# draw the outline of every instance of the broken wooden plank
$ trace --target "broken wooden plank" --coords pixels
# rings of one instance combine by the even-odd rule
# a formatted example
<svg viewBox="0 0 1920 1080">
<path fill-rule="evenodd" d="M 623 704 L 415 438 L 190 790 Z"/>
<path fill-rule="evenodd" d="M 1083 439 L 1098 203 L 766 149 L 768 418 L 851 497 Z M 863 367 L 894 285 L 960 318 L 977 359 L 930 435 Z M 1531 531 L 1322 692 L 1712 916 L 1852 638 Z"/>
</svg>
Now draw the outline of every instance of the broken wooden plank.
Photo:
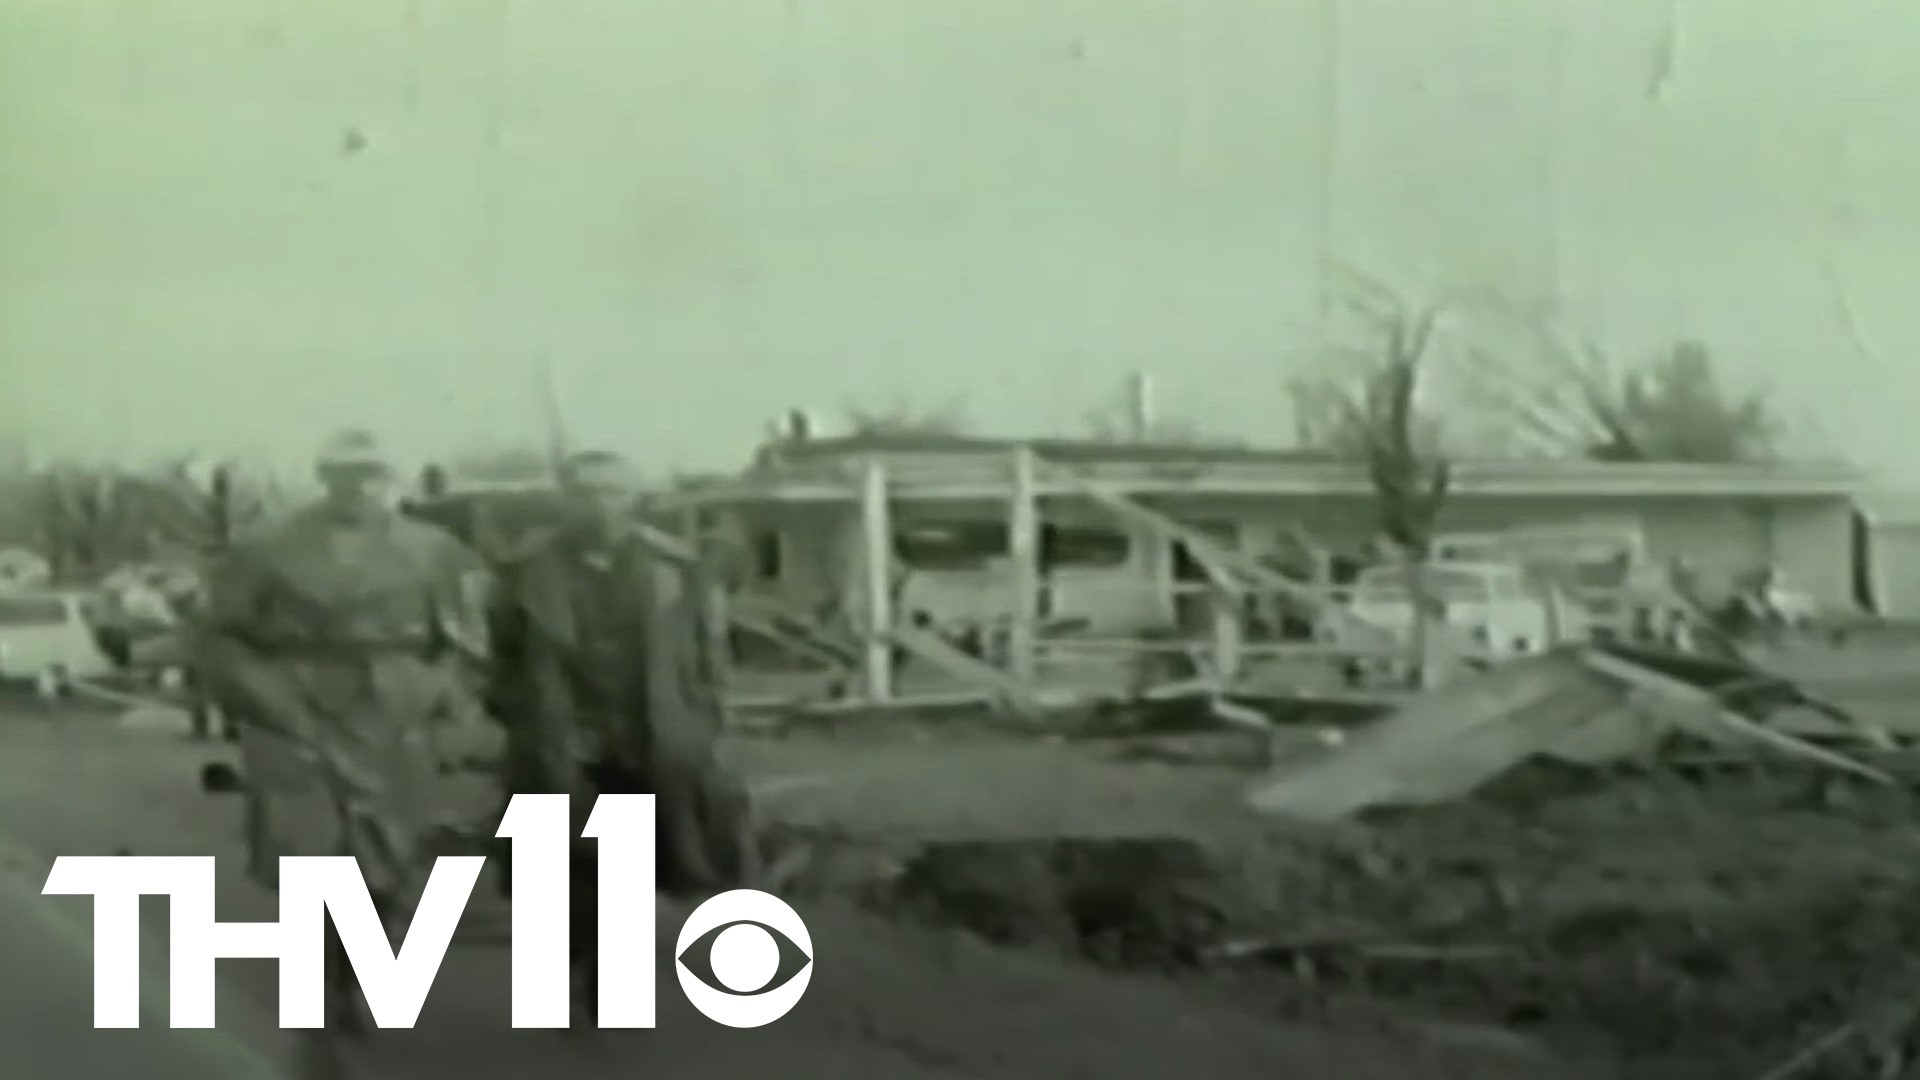
<svg viewBox="0 0 1920 1080">
<path fill-rule="evenodd" d="M 819 661 L 836 670 L 850 670 L 858 664 L 860 657 L 855 651 L 836 642 L 817 626 L 763 605 L 753 598 L 739 595 L 729 605 L 728 616 L 731 623 L 776 643 L 805 658 Z"/>
<path fill-rule="evenodd" d="M 1361 620 L 1343 607 L 1328 600 L 1320 591 L 1299 583 L 1261 564 L 1258 560 L 1219 543 L 1202 533 L 1158 512 L 1113 487 L 1055 466 L 1050 473 L 1119 517 L 1184 546 L 1223 591 L 1237 595 L 1244 580 L 1262 591 L 1273 593 L 1305 605 L 1340 630 L 1368 639 L 1392 639 L 1390 632 Z"/>
<path fill-rule="evenodd" d="M 1042 582 L 1040 545 L 1041 521 L 1036 489 L 1036 462 L 1030 449 L 1021 446 L 1014 453 L 1008 516 L 1008 550 L 1011 572 L 1011 620 L 1008 632 L 1008 662 L 1013 678 L 1030 685 L 1036 676 Z"/>
<path fill-rule="evenodd" d="M 1657 710 L 1662 715 L 1705 737 L 1734 735 L 1765 744 L 1790 755 L 1806 759 L 1892 787 L 1897 783 L 1890 775 L 1847 756 L 1775 730 L 1728 709 L 1717 695 L 1690 683 L 1594 649 L 1582 649 L 1579 653 L 1587 667 L 1636 690 L 1649 705 L 1666 706 Z"/>
<path fill-rule="evenodd" d="M 892 569 L 894 542 L 887 473 L 881 461 L 873 460 L 865 465 L 861 487 L 860 508 L 863 585 L 866 689 L 868 696 L 877 701 L 886 701 L 894 694 L 893 659 L 890 638 L 894 623 Z"/>
<path fill-rule="evenodd" d="M 884 638 L 961 681 L 987 690 L 1007 705 L 1021 712 L 1032 712 L 1041 707 L 1041 700 L 1031 686 L 992 665 L 967 654 L 936 634 L 915 627 L 895 627 L 885 633 Z"/>
<path fill-rule="evenodd" d="M 1481 675 L 1407 697 L 1391 714 L 1357 731 L 1340 750 L 1281 763 L 1247 793 L 1247 802 L 1258 811 L 1314 822 L 1339 821 L 1372 807 L 1431 805 L 1463 797 L 1526 759 L 1545 753 L 1590 719 L 1591 705 L 1622 694 L 1617 686 L 1564 650 L 1523 658 Z M 1586 707 L 1575 707 L 1578 698 L 1586 698 Z"/>
</svg>

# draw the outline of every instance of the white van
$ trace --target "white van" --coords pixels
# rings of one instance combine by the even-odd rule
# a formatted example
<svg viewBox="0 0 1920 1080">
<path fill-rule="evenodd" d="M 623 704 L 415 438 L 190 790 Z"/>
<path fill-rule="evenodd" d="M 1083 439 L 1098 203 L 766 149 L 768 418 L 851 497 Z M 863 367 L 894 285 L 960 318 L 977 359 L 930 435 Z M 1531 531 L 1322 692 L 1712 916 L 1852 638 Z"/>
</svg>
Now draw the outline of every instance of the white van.
<svg viewBox="0 0 1920 1080">
<path fill-rule="evenodd" d="M 115 669 L 112 660 L 101 647 L 86 617 L 85 599 L 81 594 L 50 591 L 0 591 L 0 683 L 35 685 L 43 691 L 62 690 L 76 679 L 97 679 L 111 675 Z"/>
</svg>

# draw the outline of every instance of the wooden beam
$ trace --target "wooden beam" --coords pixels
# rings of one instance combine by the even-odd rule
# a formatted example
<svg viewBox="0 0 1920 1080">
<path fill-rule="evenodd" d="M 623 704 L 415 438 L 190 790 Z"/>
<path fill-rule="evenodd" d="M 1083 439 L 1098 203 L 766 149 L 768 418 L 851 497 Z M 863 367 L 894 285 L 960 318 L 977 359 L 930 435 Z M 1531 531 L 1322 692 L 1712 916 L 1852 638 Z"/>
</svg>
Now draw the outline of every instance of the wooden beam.
<svg viewBox="0 0 1920 1080">
<path fill-rule="evenodd" d="M 722 626 L 737 626 L 782 645 L 803 657 L 820 661 L 836 668 L 845 668 L 857 663 L 860 657 L 842 648 L 831 635 L 809 618 L 784 610 L 767 598 L 748 594 L 734 596 L 724 593 L 712 601 L 712 614 L 725 617 Z M 701 561 L 695 547 L 686 540 L 643 522 L 636 526 L 642 539 L 662 557 L 691 565 Z"/>
<path fill-rule="evenodd" d="M 1212 668 L 1222 690 L 1233 685 L 1243 673 L 1244 659 L 1244 601 L 1239 594 L 1215 592 L 1210 597 L 1210 612 L 1212 627 Z"/>
<path fill-rule="evenodd" d="M 1095 501 L 1122 519 L 1184 546 L 1209 575 L 1218 595 L 1238 594 L 1246 583 L 1255 590 L 1293 599 L 1327 622 L 1346 645 L 1344 651 L 1372 651 L 1374 647 L 1406 649 L 1392 632 L 1357 618 L 1344 606 L 1328 598 L 1321 589 L 1304 586 L 1260 563 L 1257 559 L 1223 545 L 1203 533 L 1154 510 L 1105 483 L 1054 466 L 1043 475 Z M 1452 672 L 1459 659 L 1455 643 L 1449 640 L 1432 660 L 1437 671 Z"/>
<path fill-rule="evenodd" d="M 711 674 L 723 687 L 730 684 L 736 659 L 730 629 L 732 625 L 730 598 L 724 584 L 716 580 L 698 578 L 702 585 L 702 594 L 698 599 L 703 608 L 702 624 L 706 637 L 705 644 L 711 663 Z"/>
<path fill-rule="evenodd" d="M 703 644 L 711 663 L 710 675 L 723 685 L 729 681 L 734 659 L 728 591 L 722 578 L 723 570 L 703 554 L 706 538 L 707 513 L 696 505 L 680 509 L 680 535 L 676 538 L 662 530 L 652 530 L 668 540 L 678 539 L 679 543 L 669 558 L 686 566 L 705 568 L 708 572 L 691 575 L 691 580 L 699 585 L 702 594 L 695 600 L 701 607 L 702 625 L 705 635 Z M 661 541 L 650 537 L 646 541 L 657 547 Z"/>
<path fill-rule="evenodd" d="M 1288 597 L 1320 611 L 1334 613 L 1334 617 L 1350 619 L 1337 605 L 1329 603 L 1317 590 L 1301 585 L 1261 564 L 1258 560 L 1219 543 L 1200 531 L 1186 526 L 1103 483 L 1067 474 L 1076 489 L 1117 516 L 1185 547 L 1215 582 L 1234 592 L 1243 580 L 1260 589 Z"/>
<path fill-rule="evenodd" d="M 892 565 L 894 554 L 894 540 L 889 501 L 889 487 L 885 466 L 876 459 L 866 464 L 862 478 L 861 501 L 863 596 L 865 619 L 862 626 L 867 696 L 873 702 L 888 702 L 894 697 L 893 647 L 894 613 L 892 609 Z"/>
<path fill-rule="evenodd" d="M 914 627 L 896 626 L 885 636 L 889 644 L 896 644 L 955 678 L 978 688 L 1013 711 L 1024 715 L 1039 711 L 1044 704 L 1032 687 L 997 667 L 966 654 L 936 634 Z"/>
<path fill-rule="evenodd" d="M 1292 641 L 1247 643 L 1243 641 L 1239 649 L 1241 660 L 1287 660 L 1318 661 L 1351 659 L 1384 660 L 1404 659 L 1405 644 L 1395 642 L 1365 643 L 1348 643 L 1313 641 Z M 1075 637 L 1053 639 L 1045 645 L 1049 654 L 1065 657 L 1105 657 L 1163 653 L 1208 657 L 1212 651 L 1208 639 L 1132 637 Z"/>
<path fill-rule="evenodd" d="M 1295 585 L 1262 566 L 1256 561 L 1233 552 L 1198 530 L 1182 525 L 1108 485 L 1089 479 L 1073 477 L 1069 481 L 1072 487 L 1127 522 L 1140 527 L 1174 544 L 1184 546 L 1217 588 L 1234 589 L 1237 575 L 1263 584 L 1264 577 L 1277 579 L 1290 589 Z"/>
<path fill-rule="evenodd" d="M 1012 462 L 1012 485 L 1009 509 L 1009 548 L 1012 603 L 1008 642 L 1007 664 L 1012 678 L 1018 683 L 1031 685 L 1036 676 L 1040 592 L 1042 588 L 1040 543 L 1041 525 L 1036 490 L 1036 463 L 1031 449 L 1023 447 L 1015 450 Z"/>
<path fill-rule="evenodd" d="M 1595 497 L 1642 498 L 1648 496 L 1730 498 L 1850 498 L 1862 488 L 1858 476 L 1761 469 L 1692 468 L 1673 470 L 1639 463 L 1598 467 L 1562 465 L 1524 468 L 1463 463 L 1456 472 L 1452 493 L 1458 497 L 1579 498 Z M 1101 482 L 1130 493 L 1173 496 L 1330 497 L 1372 498 L 1375 492 L 1363 469 L 1348 466 L 1271 462 L 1237 464 L 1195 463 L 1175 475 L 1153 464 L 1107 463 L 1097 466 Z M 826 475 L 847 459 L 820 462 L 815 473 L 747 477 L 705 490 L 657 495 L 658 505 L 735 503 L 854 502 L 857 498 L 853 472 L 841 477 Z M 1006 484 L 998 465 L 1003 452 L 996 449 L 894 477 L 896 501 L 1000 500 Z M 1072 484 L 1043 475 L 1038 489 L 1041 495 L 1069 493 Z"/>
<path fill-rule="evenodd" d="M 1649 667 L 1644 667 L 1591 648 L 1581 648 L 1577 654 L 1589 668 L 1629 688 L 1630 701 L 1699 735 L 1743 738 L 1889 786 L 1898 784 L 1890 775 L 1850 757 L 1774 729 L 1727 708 L 1721 698 L 1713 692 Z"/>
<path fill-rule="evenodd" d="M 859 641 L 851 635 L 839 632 L 836 628 L 797 605 L 791 604 L 780 598 L 762 593 L 743 591 L 732 598 L 732 609 L 746 619 L 753 619 L 762 624 L 772 622 L 787 634 L 806 637 L 816 649 L 824 650 L 837 658 L 843 666 L 858 666 L 861 656 Z"/>
<path fill-rule="evenodd" d="M 766 609 L 750 596 L 732 597 L 726 614 L 730 623 L 775 643 L 803 658 L 815 661 L 835 671 L 849 671 L 860 665 L 860 653 L 841 648 L 831 637 L 812 624 Z"/>
</svg>

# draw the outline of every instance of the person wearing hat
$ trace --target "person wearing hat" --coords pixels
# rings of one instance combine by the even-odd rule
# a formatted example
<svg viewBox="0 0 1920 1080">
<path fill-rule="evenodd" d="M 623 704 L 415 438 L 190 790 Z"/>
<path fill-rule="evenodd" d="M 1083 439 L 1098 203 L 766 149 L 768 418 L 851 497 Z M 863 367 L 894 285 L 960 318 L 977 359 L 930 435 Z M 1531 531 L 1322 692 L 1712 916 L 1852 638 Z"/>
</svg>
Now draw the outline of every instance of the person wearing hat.
<svg viewBox="0 0 1920 1080">
<path fill-rule="evenodd" d="M 722 722 L 719 673 L 709 632 L 708 577 L 702 568 L 667 550 L 642 523 L 634 470 L 616 454 L 594 451 L 572 455 L 560 469 L 565 521 L 537 538 L 501 567 L 491 633 L 495 660 L 489 707 L 506 728 L 503 793 L 573 792 L 577 833 L 598 793 L 656 794 L 660 888 L 671 897 L 716 892 L 746 885 L 754 858 L 744 789 L 721 767 L 716 749 Z M 591 844 L 576 854 L 572 938 L 585 1015 L 595 1010 L 597 917 Z"/>
<path fill-rule="evenodd" d="M 438 765 L 431 727 L 458 686 L 447 670 L 449 658 L 481 659 L 485 650 L 483 620 L 468 599 L 468 577 L 479 563 L 451 534 L 396 513 L 386 497 L 394 473 L 378 440 L 370 432 L 349 429 L 322 444 L 315 472 L 326 492 L 319 501 L 228 545 L 211 578 L 200 667 L 215 699 L 236 717 L 247 793 L 251 874 L 273 888 L 281 855 L 349 855 L 355 857 L 384 918 L 405 927 L 432 861 L 424 849 L 434 827 Z M 370 1026 L 340 943 L 329 927 L 327 1024 L 303 1044 L 310 1077 L 346 1076 L 340 1033 L 363 1033 Z"/>
</svg>

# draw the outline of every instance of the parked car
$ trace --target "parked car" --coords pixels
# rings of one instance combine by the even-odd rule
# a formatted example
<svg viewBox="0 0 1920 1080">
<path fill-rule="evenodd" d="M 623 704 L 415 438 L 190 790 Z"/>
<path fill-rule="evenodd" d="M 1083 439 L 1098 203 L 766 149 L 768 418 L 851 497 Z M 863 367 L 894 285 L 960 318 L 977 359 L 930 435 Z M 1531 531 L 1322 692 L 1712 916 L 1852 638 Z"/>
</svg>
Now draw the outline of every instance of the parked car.
<svg viewBox="0 0 1920 1080">
<path fill-rule="evenodd" d="M 1640 625 L 1657 620 L 1657 597 L 1666 591 L 1666 568 L 1653 564 L 1644 534 L 1638 525 L 1609 520 L 1591 520 L 1504 529 L 1491 532 L 1441 534 L 1432 540 L 1433 558 L 1445 562 L 1504 563 L 1523 567 L 1531 578 L 1550 585 L 1558 598 L 1576 602 L 1583 611 L 1575 616 L 1585 625 L 1580 633 L 1632 638 Z M 1659 588 L 1646 587 L 1657 580 Z"/>
<path fill-rule="evenodd" d="M 1434 605 L 1433 621 L 1451 633 L 1461 634 L 1488 657 L 1495 659 L 1541 651 L 1559 640 L 1583 636 L 1580 608 L 1569 599 L 1556 596 L 1552 588 L 1517 565 L 1503 563 L 1435 562 L 1424 568 L 1425 584 Z M 1349 607 L 1359 619 L 1398 635 L 1410 634 L 1415 621 L 1406 569 L 1397 565 L 1380 565 L 1361 571 L 1355 582 Z"/>
<path fill-rule="evenodd" d="M 86 616 L 84 594 L 45 590 L 0 592 L 0 683 L 34 686 L 47 693 L 63 691 L 76 679 L 97 679 L 112 675 L 116 666 L 101 646 Z"/>
</svg>

